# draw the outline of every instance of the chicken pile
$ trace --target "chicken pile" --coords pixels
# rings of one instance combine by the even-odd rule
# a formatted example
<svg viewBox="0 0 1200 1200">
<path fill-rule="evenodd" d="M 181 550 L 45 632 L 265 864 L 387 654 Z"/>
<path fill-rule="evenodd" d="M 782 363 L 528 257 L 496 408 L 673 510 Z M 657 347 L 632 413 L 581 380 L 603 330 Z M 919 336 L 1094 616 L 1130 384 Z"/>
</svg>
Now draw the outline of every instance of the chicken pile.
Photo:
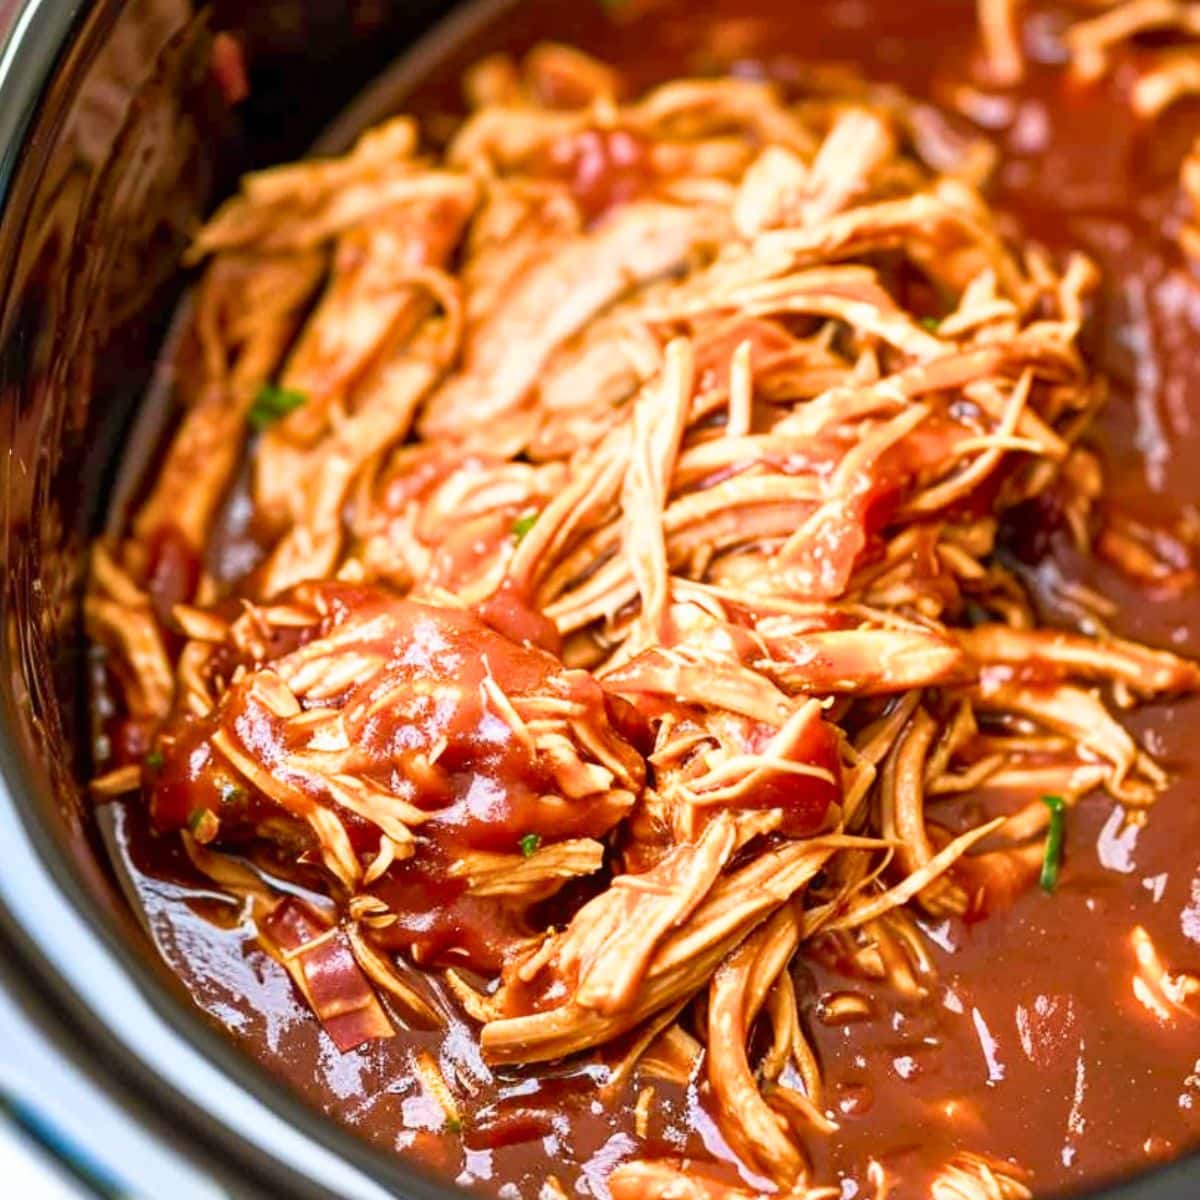
<svg viewBox="0 0 1200 1200">
<path fill-rule="evenodd" d="M 439 975 L 473 1023 L 488 1063 L 525 1066 L 592 1053 L 609 1078 L 690 1078 L 747 1172 L 789 1195 L 837 1196 L 808 1169 L 806 1141 L 836 1135 L 801 1018 L 792 961 L 815 952 L 919 995 L 931 973 L 920 920 L 985 912 L 1045 877 L 1054 808 L 1101 788 L 1139 819 L 1166 779 L 1115 714 L 1198 685 L 1194 664 L 1105 634 L 1099 601 L 1079 588 L 1080 629 L 1047 629 L 999 532 L 1055 514 L 1061 535 L 1088 549 L 1101 469 L 1081 439 L 1105 392 L 1077 347 L 1096 273 L 1081 255 L 1057 262 L 991 209 L 981 193 L 992 155 L 925 104 L 844 76 L 794 92 L 739 78 L 671 82 L 629 102 L 615 71 L 566 47 L 542 46 L 521 65 L 488 59 L 467 80 L 474 111 L 440 156 L 423 155 L 416 123 L 402 116 L 368 132 L 346 155 L 253 174 L 195 238 L 193 259 L 206 264 L 177 354 L 179 424 L 124 535 L 96 546 L 85 614 L 116 697 L 97 794 L 141 791 L 158 828 L 178 831 L 198 870 L 254 905 L 261 944 L 280 960 L 342 1050 L 439 1015 L 423 980 Z M 647 1154 L 619 1166 L 608 1183 L 616 1200 L 751 1195 L 671 1160 Z M 967 1155 L 946 1166 L 947 1196 L 1028 1196 L 1014 1170 Z M 440 1078 L 429 1084 L 450 1116 L 462 1099 Z M 969 801 L 985 788 L 991 819 Z"/>
</svg>

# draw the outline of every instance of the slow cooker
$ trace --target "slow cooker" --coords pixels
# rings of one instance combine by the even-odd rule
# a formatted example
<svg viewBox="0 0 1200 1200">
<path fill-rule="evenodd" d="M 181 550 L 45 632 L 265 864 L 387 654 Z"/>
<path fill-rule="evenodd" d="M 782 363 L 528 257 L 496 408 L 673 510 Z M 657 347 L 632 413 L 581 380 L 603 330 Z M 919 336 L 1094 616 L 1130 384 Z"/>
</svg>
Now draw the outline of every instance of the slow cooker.
<svg viewBox="0 0 1200 1200">
<path fill-rule="evenodd" d="M 284 1090 L 201 1019 L 172 975 L 144 950 L 145 935 L 107 869 L 97 831 L 83 815 L 84 665 L 78 607 L 85 548 L 114 482 L 116 454 L 142 396 L 153 389 L 153 363 L 184 285 L 178 258 L 191 228 L 246 168 L 301 155 L 326 130 L 324 145 L 337 150 L 364 113 L 403 94 L 403 72 L 351 111 L 348 124 L 329 123 L 401 54 L 416 72 L 445 38 L 464 39 L 483 21 L 502 18 L 512 0 L 456 6 L 436 0 L 280 0 L 202 5 L 180 0 L 0 0 L 0 400 L 3 444 L 0 687 L 0 1023 L 9 1044 L 0 1054 L 0 1103 L 94 1194 L 166 1197 L 449 1197 L 452 1191 L 366 1146 Z M 1110 1200 L 1182 1200 L 1200 1195 L 1200 1156 L 1104 1192 Z M 215 30 L 231 32 L 247 52 L 252 85 L 232 110 L 209 69 Z"/>
</svg>

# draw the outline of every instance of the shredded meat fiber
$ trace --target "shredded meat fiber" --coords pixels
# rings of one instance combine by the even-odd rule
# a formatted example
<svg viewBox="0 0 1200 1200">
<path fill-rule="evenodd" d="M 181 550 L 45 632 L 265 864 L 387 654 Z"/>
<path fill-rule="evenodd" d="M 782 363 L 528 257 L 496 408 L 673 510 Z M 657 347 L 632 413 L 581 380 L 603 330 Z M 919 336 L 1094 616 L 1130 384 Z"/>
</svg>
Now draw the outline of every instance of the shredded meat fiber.
<svg viewBox="0 0 1200 1200">
<path fill-rule="evenodd" d="M 1118 719 L 1121 708 L 1197 688 L 1194 663 L 1096 632 L 1046 628 L 997 535 L 1006 513 L 1051 495 L 1084 553 L 1091 549 L 1099 466 L 1082 439 L 1106 389 L 1078 346 L 1097 272 L 1081 254 L 1059 260 L 1023 237 L 983 199 L 986 145 L 926 137 L 931 110 L 866 84 L 798 96 L 746 78 L 679 80 L 626 103 L 614 71 L 564 47 L 541 46 L 521 69 L 493 60 L 470 79 L 477 108 L 439 159 L 422 156 L 416 123 L 401 116 L 369 132 L 344 156 L 255 173 L 196 236 L 192 258 L 207 263 L 193 300 L 177 430 L 125 535 L 96 545 L 85 612 L 119 706 L 97 795 L 140 790 L 158 830 L 178 833 L 201 874 L 250 903 L 259 943 L 279 960 L 340 1050 L 441 1019 L 422 980 L 435 978 L 475 1027 L 485 1063 L 517 1069 L 591 1053 L 605 1078 L 690 1078 L 744 1172 L 741 1185 L 651 1147 L 611 1173 L 615 1200 L 739 1200 L 769 1189 L 814 1200 L 840 1193 L 810 1171 L 805 1144 L 838 1134 L 799 1015 L 792 964 L 810 954 L 876 961 L 903 992 L 928 970 L 916 916 L 983 915 L 1046 873 L 1052 827 L 1087 792 L 1103 788 L 1131 814 L 1153 803 L 1166 774 Z M 938 1197 L 1029 1197 L 1020 1168 L 965 1153 L 946 1165 Z M 1103 13 L 1071 35 L 1079 70 L 1103 71 L 1107 45 L 1163 9 L 1194 9 L 1146 2 Z M 1139 942 L 1147 989 L 1165 1005 L 1194 1005 L 1199 982 L 1172 972 Z M 1021 74 L 1007 5 L 985 4 L 984 27 L 999 79 Z M 448 1121 L 459 1121 L 459 1083 L 422 1058 L 419 1068 Z M 1008 813 L 982 821 L 965 801 L 985 782 Z"/>
</svg>

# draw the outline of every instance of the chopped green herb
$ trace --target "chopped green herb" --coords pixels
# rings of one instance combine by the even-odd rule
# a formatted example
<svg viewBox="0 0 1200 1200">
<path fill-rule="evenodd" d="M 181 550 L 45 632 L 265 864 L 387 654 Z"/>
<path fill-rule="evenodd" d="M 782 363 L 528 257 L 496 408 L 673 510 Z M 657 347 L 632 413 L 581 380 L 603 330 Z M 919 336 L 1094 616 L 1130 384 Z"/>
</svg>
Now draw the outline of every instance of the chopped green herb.
<svg viewBox="0 0 1200 1200">
<path fill-rule="evenodd" d="M 539 834 L 535 833 L 530 833 L 523 836 L 520 840 L 519 844 L 521 852 L 525 857 L 530 857 L 537 851 L 541 844 L 541 838 Z"/>
<path fill-rule="evenodd" d="M 144 762 L 145 766 L 153 770 L 160 770 L 164 764 L 164 757 L 161 747 L 155 746 L 145 755 Z"/>
<path fill-rule="evenodd" d="M 1062 797 L 1055 795 L 1043 795 L 1040 800 L 1049 808 L 1050 820 L 1044 850 L 1043 863 L 1039 882 L 1042 889 L 1050 894 L 1056 890 L 1061 862 L 1063 843 L 1066 805 Z"/>
<path fill-rule="evenodd" d="M 219 820 L 211 810 L 202 807 L 193 810 L 190 814 L 188 820 L 189 830 L 199 843 L 208 843 L 214 839 L 219 830 Z"/>
<path fill-rule="evenodd" d="M 991 623 L 993 618 L 986 608 L 973 601 L 967 601 L 964 612 L 967 624 L 972 627 Z"/>
<path fill-rule="evenodd" d="M 921 318 L 920 324 L 926 329 L 931 332 L 937 332 L 941 323 L 939 319 L 929 316 Z"/>
<path fill-rule="evenodd" d="M 220 797 L 222 804 L 230 805 L 240 803 L 246 799 L 247 794 L 245 789 L 236 784 L 225 781 L 220 785 Z"/>
<path fill-rule="evenodd" d="M 451 1117 L 446 1120 L 445 1127 L 446 1131 L 456 1135 L 462 1133 L 463 1124 L 460 1118 Z"/>
<path fill-rule="evenodd" d="M 248 423 L 257 431 L 261 431 L 288 414 L 304 405 L 307 401 L 307 396 L 303 393 L 295 390 L 280 388 L 270 384 L 264 384 L 257 394 L 247 416 Z"/>
<path fill-rule="evenodd" d="M 518 544 L 526 536 L 536 522 L 539 515 L 535 512 L 525 514 L 514 521 L 512 527 L 512 532 Z"/>
</svg>

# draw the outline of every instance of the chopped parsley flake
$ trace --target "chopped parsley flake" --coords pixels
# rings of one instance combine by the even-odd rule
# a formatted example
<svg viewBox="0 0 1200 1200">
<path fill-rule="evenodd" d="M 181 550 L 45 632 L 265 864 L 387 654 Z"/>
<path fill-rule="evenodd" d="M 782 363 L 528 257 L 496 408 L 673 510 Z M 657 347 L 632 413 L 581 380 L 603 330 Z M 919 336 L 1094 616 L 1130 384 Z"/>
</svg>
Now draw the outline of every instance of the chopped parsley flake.
<svg viewBox="0 0 1200 1200">
<path fill-rule="evenodd" d="M 221 784 L 220 789 L 220 797 L 222 804 L 230 805 L 239 803 L 245 800 L 247 795 L 246 790 L 242 787 L 236 784 L 226 781 Z"/>
<path fill-rule="evenodd" d="M 521 838 L 519 844 L 522 855 L 526 857 L 530 857 L 537 851 L 541 844 L 541 836 L 536 833 L 528 833 Z"/>
<path fill-rule="evenodd" d="M 306 404 L 308 398 L 304 393 L 290 389 L 280 388 L 270 384 L 264 384 L 257 394 L 247 416 L 248 423 L 257 431 L 261 431 L 285 416 Z"/>
<path fill-rule="evenodd" d="M 1050 820 L 1044 850 L 1043 861 L 1039 883 L 1041 888 L 1048 893 L 1052 893 L 1056 890 L 1061 863 L 1063 843 L 1066 805 L 1062 797 L 1055 795 L 1043 795 L 1040 800 L 1049 808 Z"/>
<path fill-rule="evenodd" d="M 512 528 L 512 532 L 518 544 L 526 536 L 536 522 L 538 515 L 537 513 L 528 513 L 516 519 L 513 523 Z"/>
<path fill-rule="evenodd" d="M 213 840 L 219 831 L 219 821 L 211 810 L 202 807 L 194 810 L 190 813 L 188 820 L 188 828 L 199 843 L 207 843 Z"/>
</svg>

